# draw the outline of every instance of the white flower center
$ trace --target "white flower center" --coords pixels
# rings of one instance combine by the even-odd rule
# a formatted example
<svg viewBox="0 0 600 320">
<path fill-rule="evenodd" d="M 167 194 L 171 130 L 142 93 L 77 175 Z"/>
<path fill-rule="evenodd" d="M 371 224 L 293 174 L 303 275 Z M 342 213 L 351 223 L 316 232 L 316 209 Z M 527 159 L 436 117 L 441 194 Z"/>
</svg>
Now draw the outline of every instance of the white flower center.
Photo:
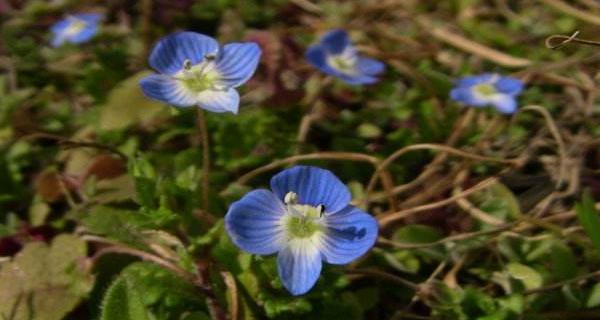
<svg viewBox="0 0 600 320">
<path fill-rule="evenodd" d="M 324 221 L 323 216 L 325 208 L 322 204 L 315 207 L 308 205 L 297 204 L 297 194 L 293 192 L 288 192 L 285 197 L 284 200 L 288 214 L 283 217 L 283 224 L 287 232 L 289 239 L 308 238 L 321 234 L 324 230 Z"/>
<path fill-rule="evenodd" d="M 358 58 L 356 52 L 353 48 L 349 47 L 339 54 L 333 55 L 328 55 L 326 59 L 329 66 L 334 69 L 342 73 L 349 75 L 353 75 L 357 73 L 357 66 Z"/>
<path fill-rule="evenodd" d="M 87 23 L 83 20 L 75 17 L 69 17 L 70 23 L 64 31 L 65 36 L 74 36 L 78 34 L 82 31 L 87 27 Z"/>
<path fill-rule="evenodd" d="M 207 90 L 224 90 L 228 89 L 221 85 L 219 80 L 221 76 L 216 67 L 216 64 L 213 56 L 207 55 L 199 64 L 191 65 L 191 60 L 185 60 L 184 65 L 182 70 L 175 74 L 174 78 L 178 80 L 184 87 L 190 91 L 198 93 Z"/>
<path fill-rule="evenodd" d="M 484 83 L 476 85 L 475 85 L 473 89 L 476 93 L 484 97 L 488 98 L 498 93 L 498 92 L 494 85 L 489 83 Z"/>
</svg>

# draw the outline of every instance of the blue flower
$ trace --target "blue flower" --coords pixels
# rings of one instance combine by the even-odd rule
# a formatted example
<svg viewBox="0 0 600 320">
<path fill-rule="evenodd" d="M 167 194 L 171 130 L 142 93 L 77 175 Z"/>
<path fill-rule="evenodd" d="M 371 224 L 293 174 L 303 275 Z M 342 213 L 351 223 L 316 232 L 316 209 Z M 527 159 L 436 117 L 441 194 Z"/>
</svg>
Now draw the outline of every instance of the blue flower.
<svg viewBox="0 0 600 320">
<path fill-rule="evenodd" d="M 53 34 L 53 38 L 51 42 L 52 47 L 57 47 L 66 42 L 69 42 L 75 44 L 83 43 L 88 41 L 98 32 L 98 24 L 102 18 L 102 14 L 92 13 L 82 13 L 78 14 L 70 15 L 64 19 L 57 22 L 51 27 L 51 31 Z"/>
<path fill-rule="evenodd" d="M 523 82 L 517 79 L 509 77 L 505 77 L 495 74 L 483 74 L 475 76 L 468 76 L 463 78 L 458 81 L 456 86 L 450 93 L 451 99 L 475 107 L 482 107 L 490 105 L 495 107 L 500 112 L 506 114 L 513 114 L 517 109 L 517 103 L 516 98 L 522 91 L 524 86 Z"/>
<path fill-rule="evenodd" d="M 343 30 L 336 29 L 331 31 L 324 35 L 318 43 L 310 47 L 306 53 L 306 59 L 312 64 L 324 73 L 337 77 L 349 84 L 357 85 L 362 84 L 370 84 L 378 81 L 377 75 L 384 71 L 385 65 L 380 61 L 359 56 L 356 49 L 351 42 L 347 32 Z"/>
<path fill-rule="evenodd" d="M 296 166 L 278 173 L 271 180 L 271 191 L 263 189 L 251 191 L 240 200 L 232 204 L 225 218 L 226 229 L 232 240 L 239 248 L 253 254 L 267 255 L 277 253 L 278 272 L 284 286 L 294 295 L 304 294 L 314 286 L 321 272 L 322 261 L 332 264 L 346 264 L 356 259 L 368 251 L 376 241 L 378 230 L 378 224 L 372 216 L 349 204 L 351 195 L 347 187 L 330 171 L 314 167 L 304 166 Z"/>
<path fill-rule="evenodd" d="M 228 112 L 237 113 L 240 99 L 238 92 L 234 89 L 247 81 L 253 74 L 257 67 L 261 53 L 259 46 L 255 43 L 230 43 L 220 48 L 216 40 L 208 36 L 193 32 L 178 32 L 161 39 L 152 50 L 149 59 L 150 66 L 158 72 L 142 79 L 140 83 L 144 94 L 150 98 L 181 107 L 197 106 L 213 112 Z"/>
</svg>

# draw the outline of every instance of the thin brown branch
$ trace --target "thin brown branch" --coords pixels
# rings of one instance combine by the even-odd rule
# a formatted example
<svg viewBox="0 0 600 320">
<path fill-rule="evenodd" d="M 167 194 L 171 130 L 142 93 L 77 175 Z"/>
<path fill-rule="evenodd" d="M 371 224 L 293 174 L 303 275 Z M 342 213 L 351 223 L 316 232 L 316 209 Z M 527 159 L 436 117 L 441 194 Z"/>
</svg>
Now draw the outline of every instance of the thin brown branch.
<svg viewBox="0 0 600 320">
<path fill-rule="evenodd" d="M 386 215 L 379 219 L 380 228 L 384 229 L 394 222 L 405 218 L 419 212 L 424 211 L 430 210 L 451 204 L 457 201 L 457 200 L 484 189 L 492 185 L 498 181 L 496 177 L 485 180 L 470 188 L 447 199 L 429 204 L 419 206 L 395 212 Z"/>
<path fill-rule="evenodd" d="M 417 22 L 423 29 L 431 34 L 436 39 L 465 51 L 496 63 L 502 66 L 519 68 L 532 65 L 532 61 L 523 58 L 515 57 L 491 48 L 457 34 L 453 32 L 444 26 L 437 26 L 427 18 L 421 16 L 417 18 Z"/>
<path fill-rule="evenodd" d="M 391 274 L 376 270 L 368 269 L 348 269 L 344 271 L 349 274 L 353 274 L 369 276 L 375 277 L 392 282 L 399 284 L 402 286 L 407 287 L 416 291 L 419 289 L 419 285 L 415 283 L 397 276 Z"/>
<path fill-rule="evenodd" d="M 414 144 L 416 145 L 411 145 L 398 150 L 391 155 L 382 162 L 379 165 L 368 184 L 366 189 L 366 193 L 369 194 L 373 191 L 376 182 L 379 177 L 379 174 L 398 158 L 409 152 L 419 150 L 428 150 L 443 151 L 443 152 L 466 158 L 483 161 L 496 162 L 506 164 L 515 165 L 519 163 L 520 159 L 501 159 L 477 155 L 444 145 L 432 144 Z"/>
<path fill-rule="evenodd" d="M 595 14 L 584 11 L 570 5 L 562 1 L 558 0 L 540 0 L 544 3 L 564 13 L 572 16 L 589 23 L 597 25 L 600 25 L 600 16 Z"/>
<path fill-rule="evenodd" d="M 264 166 L 255 169 L 245 174 L 238 179 L 235 183 L 244 185 L 257 176 L 263 173 L 270 171 L 279 167 L 294 163 L 299 161 L 314 160 L 333 160 L 348 161 L 367 162 L 376 165 L 380 162 L 376 157 L 361 153 L 343 152 L 316 152 L 318 153 L 313 153 L 293 156 L 286 158 L 274 161 Z"/>
</svg>

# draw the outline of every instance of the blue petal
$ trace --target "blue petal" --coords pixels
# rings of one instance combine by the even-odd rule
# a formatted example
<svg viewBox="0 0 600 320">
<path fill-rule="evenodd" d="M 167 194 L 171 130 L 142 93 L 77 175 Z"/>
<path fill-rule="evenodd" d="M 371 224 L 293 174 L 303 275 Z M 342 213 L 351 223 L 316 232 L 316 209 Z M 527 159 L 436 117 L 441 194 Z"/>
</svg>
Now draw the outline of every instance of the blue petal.
<svg viewBox="0 0 600 320">
<path fill-rule="evenodd" d="M 361 74 L 372 76 L 379 74 L 385 70 L 385 64 L 377 60 L 369 58 L 366 58 L 360 57 L 358 61 L 357 67 Z"/>
<path fill-rule="evenodd" d="M 378 235 L 378 226 L 377 222 L 372 216 L 357 208 L 352 206 L 348 206 L 341 211 L 325 217 L 327 229 L 319 247 L 324 261 L 333 264 L 346 264 L 358 258 L 368 251 L 374 244 Z"/>
<path fill-rule="evenodd" d="M 524 84 L 521 80 L 509 77 L 501 77 L 495 84 L 496 89 L 500 92 L 506 94 L 513 95 L 517 95 L 523 90 Z"/>
<path fill-rule="evenodd" d="M 286 212 L 282 202 L 271 192 L 267 190 L 259 189 L 248 193 L 241 199 L 231 205 L 228 212 L 225 217 L 225 227 L 233 243 L 242 249 L 253 254 L 272 254 L 282 249 L 285 238 L 285 234 L 280 224 L 281 218 Z"/>
<path fill-rule="evenodd" d="M 195 97 L 186 90 L 180 83 L 168 76 L 164 75 L 153 74 L 140 80 L 141 87 L 145 95 L 150 98 L 156 100 L 180 107 L 187 107 L 195 105 L 196 101 Z"/>
<path fill-rule="evenodd" d="M 247 81 L 254 73 L 260 60 L 261 50 L 259 46 L 255 43 L 233 43 L 225 45 L 217 63 L 217 67 L 222 77 L 221 79 L 226 86 L 233 87 L 239 86 Z"/>
<path fill-rule="evenodd" d="M 378 78 L 368 75 L 355 75 L 353 76 L 339 73 L 341 74 L 337 75 L 340 79 L 347 83 L 351 85 L 355 85 L 372 84 L 378 82 L 379 80 Z"/>
<path fill-rule="evenodd" d="M 319 251 L 311 241 L 307 239 L 297 239 L 290 242 L 288 246 L 279 252 L 277 261 L 278 263 L 278 272 L 284 286 L 288 291 L 294 295 L 300 295 L 305 293 L 311 289 L 315 284 L 320 274 L 322 266 L 321 256 Z"/>
<path fill-rule="evenodd" d="M 52 33 L 58 34 L 62 33 L 64 29 L 70 25 L 71 24 L 71 20 L 69 19 L 63 19 L 53 24 L 50 29 Z"/>
<path fill-rule="evenodd" d="M 327 33 L 322 37 L 320 42 L 323 47 L 328 53 L 333 54 L 338 54 L 344 51 L 345 48 L 350 44 L 350 40 L 348 35 L 346 31 L 339 29 L 335 29 Z"/>
<path fill-rule="evenodd" d="M 78 33 L 72 36 L 68 37 L 68 41 L 69 41 L 76 44 L 81 43 L 83 43 L 89 41 L 97 32 L 97 26 L 95 25 L 88 25 L 82 30 Z"/>
<path fill-rule="evenodd" d="M 517 109 L 517 102 L 514 96 L 506 94 L 497 94 L 491 103 L 495 106 L 498 111 L 504 114 L 510 114 L 514 113 Z"/>
<path fill-rule="evenodd" d="M 384 70 L 385 66 L 379 61 L 367 58 L 359 58 L 358 67 L 359 73 L 355 75 L 349 75 L 341 72 L 331 67 L 327 62 L 327 53 L 321 45 L 313 45 L 307 51 L 304 58 L 321 71 L 332 76 L 339 78 L 345 82 L 352 85 L 369 84 L 377 82 L 379 79 L 372 76 Z"/>
<path fill-rule="evenodd" d="M 67 39 L 66 38 L 63 34 L 55 34 L 50 43 L 52 47 L 58 47 L 62 45 Z"/>
<path fill-rule="evenodd" d="M 92 24 L 97 24 L 103 17 L 103 15 L 102 14 L 94 13 L 82 13 L 78 14 L 72 15 L 76 18 L 83 20 L 87 23 Z"/>
<path fill-rule="evenodd" d="M 305 54 L 305 57 L 309 63 L 310 63 L 322 71 L 324 71 L 324 68 L 328 68 L 326 60 L 326 55 L 327 55 L 325 51 L 321 45 L 312 45 L 314 46 L 309 47 Z"/>
<path fill-rule="evenodd" d="M 234 89 L 231 88 L 225 91 L 219 90 L 207 90 L 200 92 L 197 96 L 197 102 L 199 106 L 209 111 L 214 112 L 220 113 L 225 112 L 229 112 L 237 114 L 239 106 L 240 98 L 238 92 Z"/>
<path fill-rule="evenodd" d="M 470 87 L 479 84 L 483 83 L 488 82 L 493 79 L 497 75 L 489 73 L 484 74 L 472 76 L 467 76 L 460 79 L 456 82 L 457 87 Z"/>
<path fill-rule="evenodd" d="M 172 75 L 181 70 L 186 60 L 190 61 L 192 65 L 196 64 L 202 61 L 207 54 L 214 54 L 218 52 L 218 43 L 213 38 L 194 32 L 178 32 L 161 39 L 155 46 L 152 51 L 149 58 L 149 64 L 153 68 L 161 73 Z"/>
<path fill-rule="evenodd" d="M 321 204 L 325 206 L 325 212 L 330 213 L 336 212 L 347 206 L 351 199 L 351 195 L 347 187 L 331 172 L 327 170 L 309 166 L 296 166 L 278 173 L 271 180 L 271 188 L 282 201 L 288 192 L 294 192 L 298 195 L 298 203 L 316 206 Z"/>
<path fill-rule="evenodd" d="M 451 99 L 455 101 L 460 102 L 467 105 L 477 107 L 482 107 L 490 103 L 490 101 L 479 98 L 474 93 L 472 87 L 468 87 L 464 88 L 462 87 L 451 90 L 450 95 Z"/>
</svg>

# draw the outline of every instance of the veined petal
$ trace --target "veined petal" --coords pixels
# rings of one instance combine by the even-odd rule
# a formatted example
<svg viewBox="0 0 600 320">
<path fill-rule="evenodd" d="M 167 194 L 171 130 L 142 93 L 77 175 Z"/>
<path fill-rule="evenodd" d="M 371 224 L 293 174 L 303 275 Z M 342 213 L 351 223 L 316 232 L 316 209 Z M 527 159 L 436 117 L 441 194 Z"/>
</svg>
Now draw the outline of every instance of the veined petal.
<svg viewBox="0 0 600 320">
<path fill-rule="evenodd" d="M 276 252 L 283 248 L 285 239 L 285 233 L 281 224 L 282 217 L 286 212 L 283 204 L 272 192 L 262 189 L 258 189 L 246 194 L 243 198 L 231 205 L 228 212 L 225 217 L 225 227 L 232 241 L 240 248 L 250 253 L 257 254 L 271 254 Z"/>
<path fill-rule="evenodd" d="M 498 111 L 504 114 L 510 114 L 514 113 L 517 109 L 517 102 L 514 96 L 506 94 L 496 94 L 492 99 L 491 103 L 495 106 Z"/>
<path fill-rule="evenodd" d="M 195 97 L 176 80 L 166 75 L 153 74 L 140 80 L 141 87 L 145 95 L 150 98 L 156 100 L 180 107 L 187 107 L 195 105 L 197 101 Z"/>
<path fill-rule="evenodd" d="M 255 43 L 250 42 L 248 43 L 231 43 L 224 46 L 221 54 L 217 63 L 217 68 L 225 85 L 229 87 L 237 87 L 244 83 L 254 74 L 261 56 L 261 48 Z"/>
<path fill-rule="evenodd" d="M 490 73 L 486 73 L 484 74 L 472 76 L 467 76 L 460 79 L 456 82 L 457 87 L 470 87 L 479 84 L 487 82 L 490 82 L 493 78 L 498 76 L 495 74 Z"/>
<path fill-rule="evenodd" d="M 372 216 L 357 208 L 352 206 L 348 206 L 337 213 L 326 216 L 325 219 L 326 230 L 324 235 L 322 236 L 319 248 L 323 256 L 324 261 L 333 264 L 346 264 L 358 258 L 368 251 L 374 244 L 377 238 L 378 232 L 378 226 L 377 222 Z"/>
<path fill-rule="evenodd" d="M 315 284 L 320 274 L 322 267 L 321 255 L 314 242 L 309 238 L 303 239 L 295 239 L 289 242 L 287 246 L 279 252 L 277 261 L 278 265 L 278 272 L 284 286 L 288 291 L 294 295 L 300 295 L 305 293 L 311 289 Z"/>
<path fill-rule="evenodd" d="M 328 170 L 309 166 L 296 166 L 278 173 L 271 180 L 271 188 L 282 202 L 287 192 L 295 192 L 298 197 L 298 203 L 310 205 L 315 207 L 321 204 L 325 206 L 325 213 L 333 213 L 338 211 L 347 206 L 351 199 L 351 195 L 348 189 L 333 173 Z"/>
<path fill-rule="evenodd" d="M 219 48 L 217 42 L 213 38 L 194 32 L 178 32 L 161 39 L 155 46 L 152 51 L 149 58 L 149 64 L 153 68 L 161 73 L 172 75 L 183 69 L 185 60 L 189 60 L 192 65 L 198 64 L 204 59 L 207 54 L 216 54 Z"/>
<path fill-rule="evenodd" d="M 507 77 L 501 77 L 495 84 L 495 86 L 499 92 L 510 95 L 517 95 L 523 90 L 524 84 L 521 80 L 513 78 Z"/>
<path fill-rule="evenodd" d="M 197 94 L 197 103 L 200 107 L 212 112 L 222 113 L 223 112 L 229 112 L 237 114 L 239 106 L 240 98 L 238 93 L 234 88 L 230 88 L 226 91 L 220 90 L 206 90 L 201 92 Z"/>
<path fill-rule="evenodd" d="M 357 66 L 357 67 L 361 74 L 373 76 L 378 74 L 384 71 L 385 69 L 385 64 L 377 60 L 369 58 L 360 57 L 358 61 Z"/>
<path fill-rule="evenodd" d="M 334 30 L 330 31 L 323 36 L 320 41 L 321 44 L 326 51 L 331 54 L 339 54 L 343 52 L 350 43 L 350 40 L 347 32 L 343 30 L 339 29 Z"/>
</svg>

